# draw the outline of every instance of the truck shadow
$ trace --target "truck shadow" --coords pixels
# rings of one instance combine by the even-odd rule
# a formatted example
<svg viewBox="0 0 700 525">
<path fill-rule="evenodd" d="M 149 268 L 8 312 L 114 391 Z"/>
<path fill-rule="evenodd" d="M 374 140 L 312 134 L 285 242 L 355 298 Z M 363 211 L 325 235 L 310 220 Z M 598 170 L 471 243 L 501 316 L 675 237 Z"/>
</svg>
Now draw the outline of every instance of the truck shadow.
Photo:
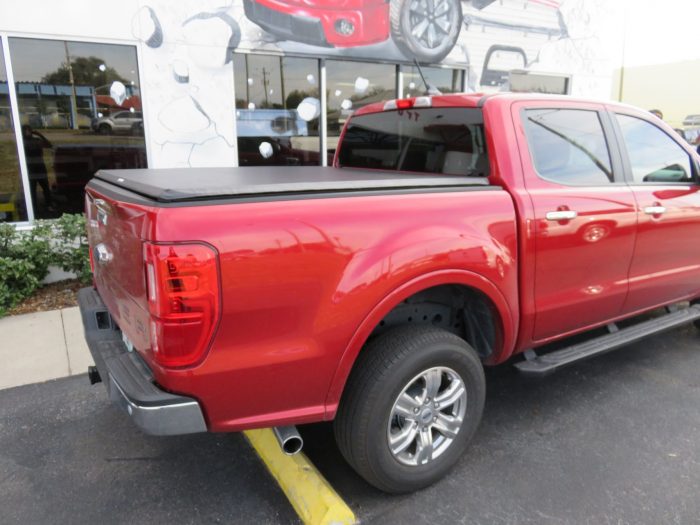
<svg viewBox="0 0 700 525">
<path fill-rule="evenodd" d="M 487 397 L 482 423 L 469 449 L 446 479 L 416 495 L 389 498 L 366 483 L 345 462 L 335 444 L 331 424 L 304 425 L 300 430 L 305 442 L 304 451 L 342 496 L 352 503 L 371 508 L 378 506 L 383 510 L 371 513 L 376 517 L 395 508 L 399 508 L 409 499 L 415 500 L 439 491 L 441 486 L 464 482 L 466 487 L 477 480 L 486 485 L 494 483 L 493 491 L 501 490 L 486 467 L 500 462 L 503 458 L 520 454 L 542 454 L 542 461 L 546 462 L 546 450 L 553 449 L 565 454 L 568 446 L 576 446 L 576 437 L 570 434 L 577 421 L 582 425 L 591 423 L 596 417 L 613 425 L 616 418 L 635 417 L 629 413 L 630 398 L 647 396 L 649 383 L 663 390 L 670 388 L 700 388 L 700 380 L 680 380 L 675 369 L 692 369 L 700 365 L 700 354 L 697 350 L 698 336 L 695 329 L 691 326 L 650 338 L 587 361 L 582 362 L 541 379 L 531 379 L 521 375 L 509 363 L 486 369 Z M 505 466 L 505 470 L 500 466 L 499 480 L 523 475 L 518 466 Z M 606 439 L 618 439 L 604 434 L 598 436 L 601 448 L 607 446 Z"/>
<path fill-rule="evenodd" d="M 85 374 L 49 382 L 0 391 L 0 508 L 5 509 L 1 523 L 295 523 L 298 519 L 286 499 L 241 434 L 202 434 L 168 437 L 155 437 L 142 434 L 125 415 L 110 403 L 101 384 L 91 388 Z"/>
<path fill-rule="evenodd" d="M 445 479 L 418 494 L 389 497 L 367 484 L 347 465 L 336 447 L 330 423 L 300 426 L 307 455 L 364 522 L 397 520 L 430 507 L 429 502 L 442 502 L 446 521 L 468 511 L 489 523 L 486 511 L 504 504 L 526 513 L 533 490 L 551 491 L 554 500 L 566 502 L 550 510 L 563 517 L 578 502 L 593 507 L 606 501 L 599 493 L 585 493 L 599 477 L 614 485 L 618 475 L 678 475 L 656 459 L 670 442 L 688 458 L 697 452 L 693 446 L 673 439 L 700 423 L 700 393 L 698 335 L 692 326 L 653 337 L 538 380 L 527 380 L 506 364 L 486 371 L 488 393 L 482 424 L 469 450 Z M 143 435 L 125 415 L 110 405 L 102 388 L 88 386 L 84 375 L 0 392 L 0 428 L 0 507 L 14 509 L 7 522 L 37 523 L 42 522 L 69 523 L 88 521 L 104 523 L 185 522 L 287 523 L 298 520 L 280 491 L 242 435 L 208 434 L 162 438 Z M 643 461 L 635 465 L 635 454 L 646 453 Z M 574 499 L 559 487 L 568 484 Z M 678 496 L 682 504 L 686 495 L 681 490 Z"/>
</svg>

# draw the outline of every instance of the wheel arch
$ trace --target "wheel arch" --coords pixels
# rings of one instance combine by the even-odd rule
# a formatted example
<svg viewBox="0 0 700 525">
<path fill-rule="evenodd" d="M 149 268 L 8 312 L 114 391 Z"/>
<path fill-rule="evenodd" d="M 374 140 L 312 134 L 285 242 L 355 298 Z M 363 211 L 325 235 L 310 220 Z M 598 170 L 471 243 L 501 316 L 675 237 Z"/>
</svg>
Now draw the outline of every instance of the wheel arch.
<svg viewBox="0 0 700 525">
<path fill-rule="evenodd" d="M 377 303 L 357 328 L 341 357 L 326 397 L 326 420 L 334 418 L 348 378 L 361 351 L 367 341 L 388 315 L 408 299 L 432 289 L 448 286 L 458 287 L 477 294 L 485 300 L 492 311 L 496 336 L 493 352 L 483 360 L 485 364 L 494 364 L 505 360 L 510 354 L 514 346 L 517 332 L 517 317 L 501 292 L 491 281 L 476 273 L 464 270 L 442 270 L 418 277 L 399 286 Z"/>
</svg>

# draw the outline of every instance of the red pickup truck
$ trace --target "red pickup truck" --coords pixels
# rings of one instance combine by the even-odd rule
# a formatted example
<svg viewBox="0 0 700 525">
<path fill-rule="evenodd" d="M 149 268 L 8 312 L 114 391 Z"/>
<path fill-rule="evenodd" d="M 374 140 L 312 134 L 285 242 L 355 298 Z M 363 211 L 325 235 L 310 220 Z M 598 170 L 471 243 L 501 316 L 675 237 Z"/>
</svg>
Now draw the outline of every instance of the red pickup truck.
<svg viewBox="0 0 700 525">
<path fill-rule="evenodd" d="M 347 122 L 332 167 L 185 169 L 100 171 L 87 186 L 86 204 L 95 286 L 79 292 L 86 336 L 96 364 L 90 380 L 104 380 L 110 395 L 146 433 L 234 432 L 255 427 L 277 426 L 282 440 L 294 435 L 291 425 L 334 420 L 336 440 L 344 457 L 368 482 L 388 492 L 414 491 L 439 479 L 465 450 L 480 421 L 486 391 L 483 368 L 510 360 L 524 373 L 539 375 L 700 317 L 700 221 L 699 157 L 667 125 L 645 112 L 629 106 L 559 97 L 501 94 L 488 96 L 460 94 L 393 100 L 359 109 Z M 548 353 L 536 349 L 548 343 L 599 327 L 610 331 Z M 639 314 L 662 307 L 665 312 L 636 322 Z"/>
</svg>

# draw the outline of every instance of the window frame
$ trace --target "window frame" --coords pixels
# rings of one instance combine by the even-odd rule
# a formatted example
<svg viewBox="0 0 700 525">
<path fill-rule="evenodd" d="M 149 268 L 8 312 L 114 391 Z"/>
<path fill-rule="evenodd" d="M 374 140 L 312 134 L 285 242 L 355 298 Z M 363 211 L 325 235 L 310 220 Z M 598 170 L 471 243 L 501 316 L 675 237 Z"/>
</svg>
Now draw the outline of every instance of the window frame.
<svg viewBox="0 0 700 525">
<path fill-rule="evenodd" d="M 236 48 L 232 53 L 243 55 L 258 55 L 299 58 L 312 58 L 317 60 L 319 64 L 319 73 L 321 112 L 319 125 L 320 129 L 320 146 L 321 166 L 325 167 L 334 164 L 328 161 L 327 148 L 328 139 L 326 115 L 327 109 L 327 98 L 326 94 L 328 81 L 326 73 L 326 61 L 331 60 L 343 61 L 343 57 L 337 56 L 321 56 L 305 53 L 294 52 L 290 53 L 286 52 L 283 53 L 269 50 L 262 50 L 240 49 Z M 410 67 L 415 65 L 409 61 L 373 59 L 362 57 L 351 57 L 349 61 L 376 64 L 394 65 L 396 82 L 394 89 L 395 98 L 399 98 L 403 95 L 404 73 L 405 67 Z M 461 92 L 466 92 L 470 79 L 470 68 L 452 65 L 434 64 L 425 64 L 426 67 L 432 67 L 444 69 L 456 69 L 461 71 Z M 236 97 L 234 80 L 233 98 L 234 102 L 234 133 L 237 137 L 238 118 L 235 113 L 235 101 Z M 235 159 L 235 166 L 239 165 L 238 152 Z"/>
<path fill-rule="evenodd" d="M 374 64 L 384 66 L 391 66 L 394 70 L 394 76 L 393 99 L 401 98 L 399 89 L 403 84 L 403 76 L 400 63 L 388 61 L 365 59 L 360 60 L 350 59 L 345 60 L 341 57 L 325 57 L 322 59 L 324 71 L 323 79 L 324 85 L 320 86 L 324 94 L 330 91 L 328 84 L 328 75 L 327 70 L 328 66 L 328 62 L 343 63 L 351 62 L 352 63 L 361 63 Z M 326 96 L 322 102 L 321 111 L 325 118 L 323 131 L 325 139 L 325 149 L 322 156 L 323 160 L 327 162 L 328 156 L 328 97 Z M 338 143 L 342 137 L 345 125 L 343 125 L 337 135 Z M 335 159 L 337 147 L 333 154 L 333 159 Z M 335 139 L 336 135 L 334 134 L 330 136 Z M 354 113 L 358 108 L 352 108 Z M 327 164 L 331 166 L 334 162 Z"/>
<path fill-rule="evenodd" d="M 461 72 L 461 78 L 459 90 L 454 92 L 454 94 L 466 92 L 469 80 L 468 77 L 469 72 L 468 68 L 460 67 L 453 65 L 432 64 L 430 65 L 422 65 L 425 68 L 449 70 L 451 71 L 456 70 Z M 405 78 L 407 74 L 407 69 L 416 66 L 412 63 L 397 62 L 398 69 L 397 74 L 397 82 L 399 85 L 397 86 L 396 93 L 398 98 L 404 98 L 407 96 L 404 94 L 405 88 Z M 390 64 L 393 62 L 386 62 Z"/>
<path fill-rule="evenodd" d="M 10 38 L 35 39 L 49 41 L 103 44 L 133 47 L 136 52 L 136 69 L 140 83 L 139 90 L 141 95 L 142 113 L 148 113 L 148 89 L 145 84 L 143 66 L 144 60 L 142 52 L 142 46 L 135 42 L 107 38 L 58 35 L 41 33 L 0 30 L 0 36 L 4 57 L 10 100 L 10 112 L 14 121 L 21 122 L 19 103 L 15 86 L 14 72 L 10 52 Z M 17 230 L 24 230 L 33 229 L 35 220 L 34 204 L 31 200 L 29 175 L 24 154 L 24 144 L 20 126 L 15 127 L 16 145 L 22 183 L 25 189 L 25 198 L 27 213 L 27 221 L 10 222 Z M 147 167 L 150 167 L 150 162 L 153 157 L 150 136 L 150 126 L 146 123 L 146 119 L 142 118 L 144 130 L 143 135 L 146 151 L 146 157 Z"/>
<path fill-rule="evenodd" d="M 531 163 L 531 168 L 540 181 L 564 187 L 597 188 L 625 185 L 627 182 L 624 176 L 624 171 L 611 117 L 603 107 L 584 107 L 569 105 L 544 104 L 546 105 L 527 105 L 520 108 L 518 112 L 522 127 L 522 133 Z M 606 184 L 568 183 L 551 179 L 541 174 L 537 168 L 526 125 L 527 117 L 527 112 L 533 110 L 557 110 L 584 111 L 596 114 L 600 123 L 604 141 L 608 150 L 611 169 L 613 180 Z"/>
<path fill-rule="evenodd" d="M 613 108 L 609 110 L 609 118 L 613 129 L 622 164 L 622 170 L 626 185 L 637 187 L 666 186 L 683 186 L 696 185 L 700 184 L 700 168 L 696 158 L 689 149 L 666 130 L 659 126 L 650 119 L 634 111 L 626 111 L 621 108 Z M 689 159 L 692 172 L 691 181 L 641 182 L 636 182 L 634 178 L 631 160 L 625 139 L 623 131 L 617 119 L 617 115 L 625 116 L 638 119 L 649 124 L 667 136 L 686 153 Z"/>
</svg>

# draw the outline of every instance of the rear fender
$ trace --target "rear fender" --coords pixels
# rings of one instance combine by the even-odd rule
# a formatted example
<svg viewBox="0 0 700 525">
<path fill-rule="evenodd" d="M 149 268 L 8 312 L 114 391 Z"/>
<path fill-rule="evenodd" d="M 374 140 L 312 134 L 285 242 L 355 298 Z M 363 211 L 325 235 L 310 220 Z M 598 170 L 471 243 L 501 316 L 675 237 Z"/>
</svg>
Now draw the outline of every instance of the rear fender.
<svg viewBox="0 0 700 525">
<path fill-rule="evenodd" d="M 513 349 L 517 332 L 517 319 L 501 292 L 491 281 L 476 273 L 464 270 L 442 270 L 424 275 L 407 282 L 393 291 L 372 309 L 355 332 L 341 357 L 326 398 L 326 410 L 325 419 L 329 420 L 334 418 L 346 383 L 351 370 L 363 346 L 375 328 L 386 315 L 401 302 L 419 292 L 436 286 L 451 284 L 462 285 L 475 289 L 489 298 L 495 307 L 498 321 L 497 331 L 500 335 L 499 342 L 487 364 L 502 362 L 509 357 Z"/>
</svg>

